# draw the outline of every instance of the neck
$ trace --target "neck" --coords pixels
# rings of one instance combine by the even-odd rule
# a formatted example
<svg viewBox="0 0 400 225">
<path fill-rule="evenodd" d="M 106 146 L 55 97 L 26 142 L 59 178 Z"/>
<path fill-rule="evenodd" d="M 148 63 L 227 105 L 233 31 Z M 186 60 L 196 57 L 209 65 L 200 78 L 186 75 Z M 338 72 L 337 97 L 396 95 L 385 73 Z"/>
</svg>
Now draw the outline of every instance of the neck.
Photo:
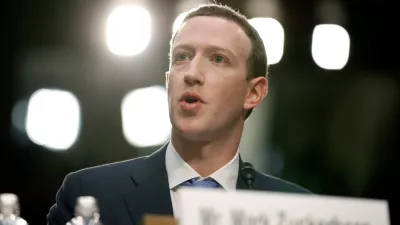
<svg viewBox="0 0 400 225">
<path fill-rule="evenodd" d="M 171 135 L 171 142 L 178 153 L 193 169 L 203 177 L 209 176 L 223 166 L 233 159 L 237 152 L 242 134 L 243 126 L 238 126 L 237 128 L 233 129 L 229 132 L 224 132 L 224 135 L 211 140 L 196 140 L 190 139 L 173 129 Z"/>
</svg>

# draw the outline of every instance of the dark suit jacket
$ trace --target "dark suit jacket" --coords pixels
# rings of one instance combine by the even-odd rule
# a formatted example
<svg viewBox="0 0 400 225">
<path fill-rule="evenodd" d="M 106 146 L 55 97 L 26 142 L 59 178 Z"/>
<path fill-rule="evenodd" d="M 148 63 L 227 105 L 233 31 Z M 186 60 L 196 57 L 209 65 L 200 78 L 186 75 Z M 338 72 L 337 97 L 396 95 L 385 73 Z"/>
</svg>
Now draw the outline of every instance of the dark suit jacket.
<svg viewBox="0 0 400 225">
<path fill-rule="evenodd" d="M 165 163 L 165 159 L 166 145 L 150 156 L 142 157 L 125 161 L 85 169 L 68 174 L 65 179 L 56 196 L 56 203 L 51 207 L 47 217 L 48 225 L 64 225 L 73 217 L 76 198 L 82 196 L 92 196 L 96 198 L 100 209 L 101 221 L 106 225 L 137 225 L 141 223 L 142 216 L 146 214 L 158 214 L 173 215 L 172 205 Z M 253 187 L 256 190 L 286 192 L 291 193 L 310 193 L 309 191 L 289 182 L 273 177 L 265 175 L 256 171 Z M 239 175 L 237 183 L 237 189 L 247 189 L 248 187 L 244 180 Z"/>
</svg>

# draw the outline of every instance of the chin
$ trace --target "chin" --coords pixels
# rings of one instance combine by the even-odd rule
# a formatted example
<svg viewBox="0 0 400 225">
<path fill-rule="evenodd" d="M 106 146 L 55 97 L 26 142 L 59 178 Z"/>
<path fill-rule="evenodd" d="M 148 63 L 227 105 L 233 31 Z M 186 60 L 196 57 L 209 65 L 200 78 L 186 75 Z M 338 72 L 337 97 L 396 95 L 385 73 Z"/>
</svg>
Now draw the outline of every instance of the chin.
<svg viewBox="0 0 400 225">
<path fill-rule="evenodd" d="M 172 123 L 174 132 L 178 135 L 182 137 L 186 138 L 190 140 L 207 140 L 207 136 L 211 135 L 210 134 L 210 130 L 208 126 L 203 122 L 202 122 L 198 119 L 191 120 L 189 119 L 177 119 L 179 120 L 174 120 Z"/>
</svg>

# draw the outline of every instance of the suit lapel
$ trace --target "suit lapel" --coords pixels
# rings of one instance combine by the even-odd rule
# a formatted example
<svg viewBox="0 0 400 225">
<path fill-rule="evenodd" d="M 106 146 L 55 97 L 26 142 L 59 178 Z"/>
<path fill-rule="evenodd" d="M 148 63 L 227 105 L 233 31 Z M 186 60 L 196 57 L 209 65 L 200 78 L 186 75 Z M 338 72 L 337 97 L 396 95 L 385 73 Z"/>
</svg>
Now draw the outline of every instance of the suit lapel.
<svg viewBox="0 0 400 225">
<path fill-rule="evenodd" d="M 132 182 L 132 187 L 123 197 L 129 211 L 132 220 L 134 224 L 141 224 L 143 215 L 150 214 L 173 215 L 173 211 L 169 187 L 167 171 L 165 165 L 165 154 L 168 143 L 151 155 L 142 160 L 141 165 L 138 165 L 130 171 L 130 175 Z M 236 187 L 240 190 L 247 190 L 248 187 L 240 172 L 243 162 L 239 155 L 239 164 L 238 177 Z M 253 189 L 259 189 L 257 182 L 254 182 Z"/>
<path fill-rule="evenodd" d="M 239 166 L 237 182 L 236 187 L 239 190 L 244 190 L 248 189 L 248 186 L 242 176 L 240 172 L 242 167 L 243 163 L 241 156 L 239 154 Z"/>
<path fill-rule="evenodd" d="M 134 188 L 124 195 L 124 199 L 130 213 L 131 218 L 135 224 L 141 224 L 143 215 L 152 214 L 173 215 L 172 203 L 171 200 L 167 174 L 165 166 L 165 155 L 167 144 L 150 156 L 144 159 L 141 168 L 134 168 L 137 170 L 131 172 L 131 179 L 134 184 Z"/>
</svg>

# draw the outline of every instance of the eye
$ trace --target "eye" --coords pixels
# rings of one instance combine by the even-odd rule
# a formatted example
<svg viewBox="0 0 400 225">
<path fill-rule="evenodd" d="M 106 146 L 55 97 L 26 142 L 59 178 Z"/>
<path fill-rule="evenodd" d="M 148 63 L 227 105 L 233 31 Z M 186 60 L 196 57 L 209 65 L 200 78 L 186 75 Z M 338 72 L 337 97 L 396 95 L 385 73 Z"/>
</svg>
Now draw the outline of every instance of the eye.
<svg viewBox="0 0 400 225">
<path fill-rule="evenodd" d="M 227 58 L 221 55 L 215 55 L 211 58 L 211 62 L 212 61 L 219 64 L 224 63 L 228 63 L 228 60 L 226 59 Z"/>
<path fill-rule="evenodd" d="M 175 54 L 174 58 L 174 62 L 181 61 L 185 61 L 188 57 L 188 55 L 184 53 L 178 53 L 176 54 Z"/>
</svg>

